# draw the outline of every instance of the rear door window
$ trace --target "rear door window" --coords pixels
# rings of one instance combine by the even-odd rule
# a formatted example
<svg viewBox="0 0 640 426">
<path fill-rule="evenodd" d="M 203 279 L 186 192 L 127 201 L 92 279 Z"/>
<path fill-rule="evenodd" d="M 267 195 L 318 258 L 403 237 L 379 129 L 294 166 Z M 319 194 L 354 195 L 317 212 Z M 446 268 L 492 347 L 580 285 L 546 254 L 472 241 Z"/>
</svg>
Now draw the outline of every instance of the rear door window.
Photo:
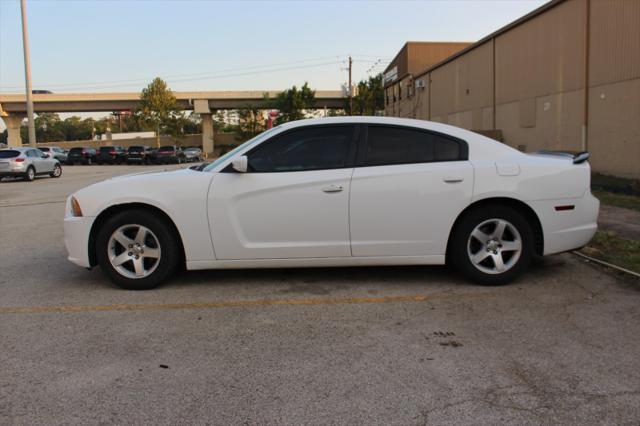
<svg viewBox="0 0 640 426">
<path fill-rule="evenodd" d="M 367 140 L 364 158 L 364 166 L 371 166 L 422 163 L 441 161 L 453 161 L 466 160 L 466 142 L 437 133 L 404 127 L 369 125 L 367 133 Z"/>
</svg>

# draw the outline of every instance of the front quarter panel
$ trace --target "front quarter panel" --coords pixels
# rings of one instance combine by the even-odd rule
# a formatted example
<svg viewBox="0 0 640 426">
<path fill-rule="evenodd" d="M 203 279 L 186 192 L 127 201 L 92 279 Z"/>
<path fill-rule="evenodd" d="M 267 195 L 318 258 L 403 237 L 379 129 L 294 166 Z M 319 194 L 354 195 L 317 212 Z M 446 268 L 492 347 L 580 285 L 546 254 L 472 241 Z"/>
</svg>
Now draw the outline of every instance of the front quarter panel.
<svg viewBox="0 0 640 426">
<path fill-rule="evenodd" d="M 162 210 L 173 222 L 178 230 L 184 246 L 187 261 L 215 259 L 209 228 L 207 213 L 207 194 L 213 175 L 210 173 L 187 170 L 133 175 L 110 179 L 87 187 L 73 194 L 78 200 L 85 217 L 96 217 L 111 206 L 135 203 L 147 204 Z"/>
</svg>

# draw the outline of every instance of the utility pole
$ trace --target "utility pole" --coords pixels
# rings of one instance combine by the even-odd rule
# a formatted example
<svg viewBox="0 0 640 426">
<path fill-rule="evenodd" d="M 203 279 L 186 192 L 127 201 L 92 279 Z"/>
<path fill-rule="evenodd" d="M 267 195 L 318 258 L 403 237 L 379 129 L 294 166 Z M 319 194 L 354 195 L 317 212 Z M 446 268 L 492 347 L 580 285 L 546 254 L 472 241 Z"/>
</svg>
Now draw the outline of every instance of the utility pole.
<svg viewBox="0 0 640 426">
<path fill-rule="evenodd" d="M 352 58 L 350 55 L 348 59 L 349 71 L 348 82 L 349 104 L 349 115 L 353 115 L 353 97 L 352 76 Z"/>
<path fill-rule="evenodd" d="M 36 148 L 36 138 L 34 118 L 34 113 L 32 93 L 31 74 L 30 59 L 26 12 L 26 0 L 21 0 L 22 33 L 23 37 L 24 63 L 25 69 L 26 91 L 28 126 L 29 145 Z"/>
</svg>

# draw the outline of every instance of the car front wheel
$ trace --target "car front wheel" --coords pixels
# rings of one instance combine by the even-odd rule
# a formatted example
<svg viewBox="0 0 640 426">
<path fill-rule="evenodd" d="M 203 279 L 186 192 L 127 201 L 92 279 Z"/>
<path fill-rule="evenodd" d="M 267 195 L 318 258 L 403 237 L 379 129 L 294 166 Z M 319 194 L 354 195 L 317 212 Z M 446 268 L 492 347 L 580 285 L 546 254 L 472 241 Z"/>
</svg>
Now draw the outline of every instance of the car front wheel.
<svg viewBox="0 0 640 426">
<path fill-rule="evenodd" d="M 106 221 L 99 231 L 96 241 L 96 253 L 98 262 L 103 271 L 118 285 L 123 288 L 133 290 L 144 290 L 154 288 L 163 282 L 175 271 L 181 256 L 176 242 L 178 238 L 170 225 L 164 219 L 159 216 L 144 210 L 129 210 L 117 214 Z"/>
<path fill-rule="evenodd" d="M 500 285 L 507 284 L 521 274 L 528 266 L 534 251 L 534 238 L 532 229 L 527 220 L 516 210 L 507 206 L 493 205 L 475 209 L 466 214 L 460 221 L 454 230 L 448 255 L 448 261 L 456 270 L 469 279 L 479 284 L 486 285 Z"/>
</svg>

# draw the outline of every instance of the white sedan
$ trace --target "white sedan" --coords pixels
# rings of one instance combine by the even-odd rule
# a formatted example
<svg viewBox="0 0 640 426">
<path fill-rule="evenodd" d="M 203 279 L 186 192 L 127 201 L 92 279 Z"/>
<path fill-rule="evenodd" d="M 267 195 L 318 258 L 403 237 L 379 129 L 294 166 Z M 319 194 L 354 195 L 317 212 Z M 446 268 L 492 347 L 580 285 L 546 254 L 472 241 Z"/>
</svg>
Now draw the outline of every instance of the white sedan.
<svg viewBox="0 0 640 426">
<path fill-rule="evenodd" d="M 151 289 L 167 279 L 182 263 L 188 270 L 234 268 L 361 266 L 368 265 L 421 265 L 448 264 L 473 281 L 489 285 L 506 284 L 525 270 L 532 257 L 569 251 L 587 244 L 596 231 L 599 202 L 590 192 L 590 170 L 587 153 L 574 154 L 552 153 L 525 154 L 478 134 L 444 124 L 416 120 L 373 117 L 346 117 L 305 120 L 280 125 L 263 133 L 221 157 L 201 171 L 187 169 L 174 171 L 145 173 L 114 178 L 83 188 L 68 198 L 64 223 L 66 244 L 71 262 L 87 268 L 99 265 L 116 284 L 129 289 Z"/>
</svg>

